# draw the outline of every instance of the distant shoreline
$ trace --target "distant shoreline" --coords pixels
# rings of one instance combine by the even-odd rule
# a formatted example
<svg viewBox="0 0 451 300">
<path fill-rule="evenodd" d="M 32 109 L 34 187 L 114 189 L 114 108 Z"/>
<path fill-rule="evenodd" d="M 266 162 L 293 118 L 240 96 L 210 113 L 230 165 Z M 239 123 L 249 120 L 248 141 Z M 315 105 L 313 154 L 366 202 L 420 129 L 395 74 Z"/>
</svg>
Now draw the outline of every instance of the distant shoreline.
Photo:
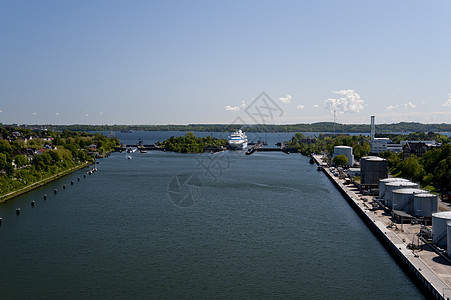
<svg viewBox="0 0 451 300">
<path fill-rule="evenodd" d="M 243 127 L 246 132 L 284 132 L 291 133 L 300 132 L 359 133 L 366 134 L 371 131 L 370 124 L 343 124 L 331 122 L 318 122 L 309 124 L 286 124 L 282 125 L 270 124 L 210 124 L 164 125 L 93 125 L 83 124 L 61 125 L 42 124 L 28 125 L 20 125 L 21 127 L 39 130 L 53 130 L 62 131 L 66 130 L 73 131 L 82 131 L 86 132 L 93 131 L 105 131 L 124 132 L 124 133 L 136 131 L 182 131 L 205 132 L 231 132 Z M 379 134 L 386 134 L 393 133 L 406 134 L 416 132 L 428 132 L 447 133 L 451 132 L 451 124 L 426 124 L 410 122 L 402 122 L 393 124 L 376 124 L 376 132 Z M 11 126 L 19 126 L 15 124 Z"/>
</svg>

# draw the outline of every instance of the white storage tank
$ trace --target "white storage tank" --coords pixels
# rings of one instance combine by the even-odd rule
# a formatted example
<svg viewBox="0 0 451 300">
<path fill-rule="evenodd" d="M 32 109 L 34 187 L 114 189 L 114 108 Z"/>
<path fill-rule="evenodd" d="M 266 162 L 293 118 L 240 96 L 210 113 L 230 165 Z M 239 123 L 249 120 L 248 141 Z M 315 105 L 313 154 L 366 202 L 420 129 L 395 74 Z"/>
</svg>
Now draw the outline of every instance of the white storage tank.
<svg viewBox="0 0 451 300">
<path fill-rule="evenodd" d="M 440 212 L 432 214 L 432 231 L 433 243 L 435 243 L 438 247 L 442 248 L 446 248 L 447 246 L 447 223 L 451 221 L 451 211 L 446 211 L 444 212 Z"/>
<path fill-rule="evenodd" d="M 334 157 L 338 155 L 344 155 L 346 156 L 348 160 L 348 164 L 346 164 L 350 166 L 354 165 L 354 158 L 353 151 L 352 147 L 348 146 L 334 146 L 334 152 L 333 157 Z"/>
<path fill-rule="evenodd" d="M 448 257 L 450 257 L 451 259 L 451 221 L 447 223 L 447 253 Z"/>
<path fill-rule="evenodd" d="M 433 213 L 439 212 L 438 211 L 438 196 L 433 194 L 427 193 L 419 193 L 414 195 L 414 215 L 424 217 L 431 217 Z"/>
<path fill-rule="evenodd" d="M 388 178 L 388 164 L 387 160 L 379 157 L 374 156 L 362 157 L 360 161 L 361 175 L 361 184 L 378 184 L 380 179 Z"/>
<path fill-rule="evenodd" d="M 392 197 L 392 208 L 393 210 L 397 210 L 404 211 L 409 214 L 412 215 L 414 214 L 414 195 L 417 194 L 426 194 L 429 192 L 427 191 L 415 188 L 402 188 L 404 189 L 399 189 L 393 190 Z"/>
<path fill-rule="evenodd" d="M 400 181 L 395 181 L 397 182 L 393 182 L 385 184 L 385 205 L 390 208 L 392 207 L 392 195 L 394 190 L 405 188 L 419 188 L 419 185 L 415 183 L 408 181 L 404 182 Z"/>
<path fill-rule="evenodd" d="M 385 199 L 386 185 L 387 183 L 394 182 L 409 182 L 409 179 L 399 178 L 392 177 L 394 178 L 388 178 L 380 179 L 379 182 L 379 198 L 381 199 Z"/>
</svg>

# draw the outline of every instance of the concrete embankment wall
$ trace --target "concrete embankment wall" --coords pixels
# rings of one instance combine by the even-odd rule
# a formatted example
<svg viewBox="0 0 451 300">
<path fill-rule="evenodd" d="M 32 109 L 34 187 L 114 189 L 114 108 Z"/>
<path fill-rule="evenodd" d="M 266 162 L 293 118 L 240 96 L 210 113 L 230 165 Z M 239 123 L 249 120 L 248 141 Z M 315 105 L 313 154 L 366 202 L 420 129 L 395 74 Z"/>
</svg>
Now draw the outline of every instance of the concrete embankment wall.
<svg viewBox="0 0 451 300">
<path fill-rule="evenodd" d="M 444 299 L 441 293 L 438 289 L 440 287 L 436 287 L 421 273 L 422 269 L 417 267 L 410 261 L 406 255 L 406 252 L 412 253 L 409 250 L 405 249 L 405 245 L 401 242 L 397 243 L 395 239 L 388 236 L 395 235 L 388 230 L 383 222 L 379 220 L 373 219 L 366 213 L 364 208 L 360 207 L 359 205 L 331 173 L 324 169 L 322 170 L 337 188 L 351 206 L 368 226 L 370 229 L 389 251 L 395 259 L 401 266 L 415 281 L 420 286 L 424 293 L 428 295 L 428 298 L 437 299 Z M 319 164 L 318 160 L 315 159 L 316 163 Z"/>
</svg>

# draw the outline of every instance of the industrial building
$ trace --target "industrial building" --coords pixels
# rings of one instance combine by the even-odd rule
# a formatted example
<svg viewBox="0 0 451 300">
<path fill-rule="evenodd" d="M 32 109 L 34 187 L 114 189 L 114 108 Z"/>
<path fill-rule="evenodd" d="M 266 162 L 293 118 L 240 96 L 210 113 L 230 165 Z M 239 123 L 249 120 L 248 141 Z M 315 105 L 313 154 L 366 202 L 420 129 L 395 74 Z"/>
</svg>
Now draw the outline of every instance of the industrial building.
<svg viewBox="0 0 451 300">
<path fill-rule="evenodd" d="M 396 181 L 394 182 L 390 182 L 385 184 L 385 206 L 391 208 L 392 208 L 392 203 L 393 191 L 398 189 L 407 188 L 419 188 L 419 184 L 408 181 Z"/>
<path fill-rule="evenodd" d="M 368 156 L 366 157 L 362 157 L 360 161 L 361 177 L 361 185 L 375 185 L 377 188 L 380 180 L 388 177 L 388 164 L 387 160 L 376 156 Z"/>
<path fill-rule="evenodd" d="M 417 194 L 428 194 L 428 192 L 424 190 L 415 188 L 404 188 L 402 189 L 398 189 L 393 191 L 392 198 L 392 209 L 395 210 L 403 211 L 412 216 L 414 215 L 414 195 Z"/>
<path fill-rule="evenodd" d="M 434 244 L 443 249 L 444 249 L 448 246 L 447 241 L 451 238 L 447 235 L 448 229 L 448 223 L 451 222 L 451 211 L 446 211 L 444 212 L 440 212 L 432 214 L 432 239 Z M 448 256 L 449 254 L 450 251 L 448 251 Z"/>
<path fill-rule="evenodd" d="M 409 182 L 409 180 L 408 179 L 392 177 L 393 178 L 388 178 L 380 179 L 379 182 L 379 199 L 384 200 L 385 200 L 386 188 L 386 184 L 392 182 Z"/>
<path fill-rule="evenodd" d="M 417 193 L 419 194 L 414 194 L 414 215 L 420 217 L 431 218 L 433 213 L 439 212 L 438 211 L 438 196 L 433 194 L 427 193 Z"/>
<path fill-rule="evenodd" d="M 431 140 L 427 141 L 401 141 L 399 145 L 394 143 L 388 138 L 375 138 L 375 116 L 371 116 L 371 122 L 370 145 L 370 153 L 375 155 L 385 151 L 395 152 L 396 153 L 405 152 L 404 156 L 407 157 L 411 154 L 415 154 L 417 157 L 422 156 L 423 153 L 429 149 L 440 146 L 440 144 L 435 141 Z"/>
<path fill-rule="evenodd" d="M 447 223 L 447 253 L 448 257 L 450 257 L 451 259 L 451 221 L 450 221 L 448 222 Z"/>
<path fill-rule="evenodd" d="M 374 154 L 377 154 L 386 151 L 394 152 L 399 153 L 402 151 L 402 145 L 393 143 L 389 138 L 374 138 L 370 146 L 370 152 Z"/>
</svg>

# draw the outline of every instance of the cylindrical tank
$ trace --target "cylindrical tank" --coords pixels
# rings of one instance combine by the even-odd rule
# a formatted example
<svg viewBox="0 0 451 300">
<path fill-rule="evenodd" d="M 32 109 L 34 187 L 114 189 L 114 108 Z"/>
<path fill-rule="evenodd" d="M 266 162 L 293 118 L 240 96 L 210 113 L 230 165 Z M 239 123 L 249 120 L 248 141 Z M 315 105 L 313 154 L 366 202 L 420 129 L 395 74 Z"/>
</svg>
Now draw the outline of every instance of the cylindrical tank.
<svg viewBox="0 0 451 300">
<path fill-rule="evenodd" d="M 438 196 L 433 194 L 427 193 L 419 193 L 414 195 L 414 215 L 424 217 L 431 217 L 433 213 L 439 212 L 438 211 Z"/>
<path fill-rule="evenodd" d="M 347 157 L 348 161 L 348 165 L 351 166 L 354 164 L 354 158 L 353 151 L 352 147 L 346 146 L 334 146 L 334 157 L 338 155 L 344 155 Z"/>
<path fill-rule="evenodd" d="M 419 188 L 419 185 L 415 183 L 408 181 L 404 182 L 400 181 L 395 181 L 397 182 L 386 183 L 385 186 L 385 205 L 390 208 L 392 208 L 392 195 L 394 190 L 405 188 Z"/>
<path fill-rule="evenodd" d="M 394 178 L 388 178 L 380 179 L 379 182 L 379 198 L 381 199 L 385 199 L 386 185 L 387 183 L 394 182 L 409 182 L 409 179 L 399 178 L 392 177 Z"/>
<path fill-rule="evenodd" d="M 448 257 L 450 257 L 451 259 L 451 221 L 447 223 L 447 253 Z"/>
<path fill-rule="evenodd" d="M 414 214 L 414 195 L 417 194 L 424 194 L 429 192 L 424 190 L 413 188 L 402 188 L 404 189 L 399 189 L 393 190 L 392 197 L 392 208 L 393 210 L 397 210 L 404 211 L 409 214 L 412 215 Z"/>
<path fill-rule="evenodd" d="M 451 221 L 451 211 L 447 211 L 443 212 L 440 212 L 432 214 L 432 231 L 433 243 L 435 243 L 438 247 L 445 248 L 447 247 L 447 223 Z"/>
<path fill-rule="evenodd" d="M 388 165 L 387 160 L 379 157 L 371 156 L 361 158 L 360 162 L 361 172 L 361 184 L 378 184 L 380 179 L 388 178 Z"/>
</svg>

